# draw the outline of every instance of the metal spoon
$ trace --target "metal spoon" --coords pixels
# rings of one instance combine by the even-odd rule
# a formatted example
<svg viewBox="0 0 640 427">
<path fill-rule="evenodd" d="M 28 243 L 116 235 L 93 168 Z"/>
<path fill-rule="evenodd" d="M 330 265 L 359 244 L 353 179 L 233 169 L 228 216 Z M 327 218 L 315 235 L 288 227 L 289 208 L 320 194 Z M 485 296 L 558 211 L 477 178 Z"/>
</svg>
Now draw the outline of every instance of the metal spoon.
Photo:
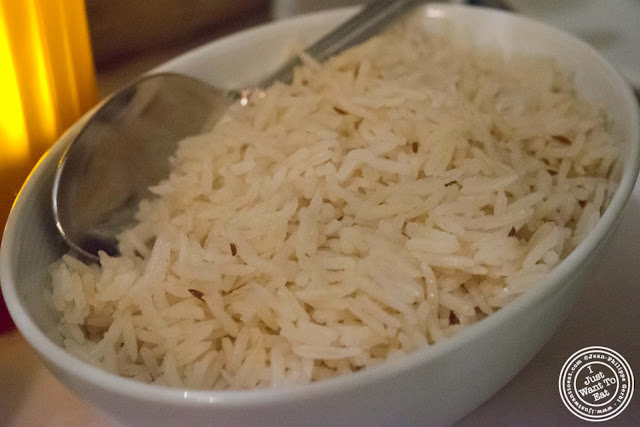
<svg viewBox="0 0 640 427">
<path fill-rule="evenodd" d="M 89 260 L 98 261 L 98 252 L 103 251 L 111 255 L 119 255 L 116 235 L 134 222 L 134 215 L 140 201 L 150 195 L 148 187 L 169 176 L 171 159 L 178 142 L 188 136 L 203 132 L 219 119 L 232 102 L 245 100 L 258 89 L 252 88 L 229 92 L 218 89 L 198 80 L 178 74 L 165 73 L 145 76 L 110 97 L 91 117 L 63 155 L 56 172 L 52 192 L 54 218 L 59 231 L 72 250 Z M 376 34 L 385 26 L 417 5 L 422 0 L 378 0 L 365 7 L 362 11 L 307 49 L 306 53 L 317 60 L 322 61 Z M 273 75 L 258 84 L 255 88 L 264 88 L 276 81 L 290 82 L 294 66 L 301 64 L 299 58 L 294 58 Z"/>
</svg>

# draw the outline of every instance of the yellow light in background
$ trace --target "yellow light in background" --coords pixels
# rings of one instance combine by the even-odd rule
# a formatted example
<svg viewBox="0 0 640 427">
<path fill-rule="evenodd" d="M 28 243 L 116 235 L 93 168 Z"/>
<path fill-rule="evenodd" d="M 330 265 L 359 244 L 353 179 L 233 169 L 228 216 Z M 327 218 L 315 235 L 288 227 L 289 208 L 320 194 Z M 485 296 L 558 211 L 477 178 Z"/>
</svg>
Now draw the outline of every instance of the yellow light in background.
<svg viewBox="0 0 640 427">
<path fill-rule="evenodd" d="M 73 123 L 96 102 L 97 98 L 95 75 L 85 11 L 84 0 L 0 0 L 0 234 L 11 202 L 20 185 L 33 165 L 63 131 Z"/>
<path fill-rule="evenodd" d="M 2 94 L 0 102 L 0 135 L 3 140 L 0 144 L 0 168 L 4 165 L 23 162 L 29 158 L 29 153 L 26 130 L 20 97 L 14 65 L 9 48 L 7 29 L 5 22 L 4 14 L 0 14 L 0 90 Z"/>
<path fill-rule="evenodd" d="M 39 25 L 37 14 L 37 6 L 33 0 L 20 1 L 2 0 L 5 30 L 7 35 L 7 43 L 9 47 L 18 89 L 20 94 L 20 105 L 21 113 L 27 129 L 27 140 L 19 143 L 27 146 L 31 153 L 33 141 L 41 145 L 41 141 L 51 141 L 56 135 L 56 115 L 51 100 L 53 95 L 45 61 L 45 45 L 46 41 L 42 36 L 42 30 Z"/>
</svg>

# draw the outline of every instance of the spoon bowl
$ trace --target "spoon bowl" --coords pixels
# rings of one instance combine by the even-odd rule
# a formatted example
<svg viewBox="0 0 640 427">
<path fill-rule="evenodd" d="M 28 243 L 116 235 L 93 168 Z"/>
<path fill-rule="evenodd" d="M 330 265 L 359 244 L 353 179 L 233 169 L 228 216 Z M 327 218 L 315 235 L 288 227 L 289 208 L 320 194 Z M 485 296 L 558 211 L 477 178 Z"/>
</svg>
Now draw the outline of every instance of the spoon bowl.
<svg viewBox="0 0 640 427">
<path fill-rule="evenodd" d="M 169 175 L 170 159 L 181 139 L 204 131 L 221 116 L 232 101 L 226 93 L 196 79 L 174 73 L 163 73 L 146 76 L 112 96 L 97 110 L 65 153 L 59 165 L 53 187 L 53 209 L 56 225 L 64 239 L 75 252 L 94 261 L 99 250 L 111 255 L 118 255 L 116 235 L 133 222 L 138 202 L 151 194 L 147 188 Z"/>
</svg>

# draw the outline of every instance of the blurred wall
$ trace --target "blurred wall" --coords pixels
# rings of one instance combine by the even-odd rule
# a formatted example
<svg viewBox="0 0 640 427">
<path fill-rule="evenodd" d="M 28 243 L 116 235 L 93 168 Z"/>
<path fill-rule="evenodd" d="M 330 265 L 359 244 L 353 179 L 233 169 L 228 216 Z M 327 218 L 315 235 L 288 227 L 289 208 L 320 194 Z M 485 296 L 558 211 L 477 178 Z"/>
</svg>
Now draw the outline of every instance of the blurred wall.
<svg viewBox="0 0 640 427">
<path fill-rule="evenodd" d="M 271 0 L 271 14 L 274 19 L 279 19 L 304 13 L 333 8 L 350 6 L 367 3 L 373 0 Z"/>
<path fill-rule="evenodd" d="M 268 11 L 269 0 L 86 0 L 86 5 L 95 61 L 99 65 L 109 62 L 120 56 L 131 55 L 138 51 L 154 47 L 158 47 L 208 31 L 214 31 L 219 26 L 227 26 L 235 20 L 264 11 Z"/>
</svg>

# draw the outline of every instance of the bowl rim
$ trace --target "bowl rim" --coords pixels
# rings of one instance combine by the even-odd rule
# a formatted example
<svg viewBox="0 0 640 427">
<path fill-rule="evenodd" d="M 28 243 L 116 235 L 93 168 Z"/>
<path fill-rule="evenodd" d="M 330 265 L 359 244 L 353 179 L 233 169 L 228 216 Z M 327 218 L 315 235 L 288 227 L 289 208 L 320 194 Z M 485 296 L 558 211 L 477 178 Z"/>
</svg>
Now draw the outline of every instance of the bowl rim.
<svg viewBox="0 0 640 427">
<path fill-rule="evenodd" d="M 208 391 L 153 385 L 122 377 L 80 360 L 54 343 L 36 324 L 20 301 L 8 253 L 19 244 L 17 231 L 18 220 L 24 207 L 23 198 L 27 197 L 24 193 L 39 171 L 39 165 L 49 156 L 59 156 L 80 126 L 95 110 L 91 111 L 65 132 L 36 165 L 20 190 L 8 219 L 0 251 L 0 279 L 5 302 L 18 329 L 34 349 L 50 364 L 86 383 L 91 383 L 114 394 L 131 397 L 137 400 L 170 403 L 188 406 L 210 405 L 229 407 L 252 406 L 312 399 L 373 384 L 409 371 L 428 362 L 436 360 L 468 342 L 482 337 L 521 311 L 562 290 L 566 282 L 582 262 L 589 258 L 606 238 L 630 197 L 640 169 L 640 110 L 631 87 L 606 59 L 588 44 L 565 32 L 529 18 L 498 10 L 472 6 L 445 4 L 429 4 L 421 7 L 452 19 L 459 13 L 476 14 L 480 18 L 498 15 L 513 22 L 521 22 L 558 37 L 590 54 L 595 62 L 603 69 L 624 97 L 626 110 L 634 119 L 630 131 L 631 147 L 619 185 L 608 207 L 595 227 L 571 254 L 555 267 L 542 283 L 524 293 L 492 315 L 434 346 L 426 346 L 395 360 L 388 360 L 377 366 L 358 372 L 308 384 L 263 389 Z M 308 24 L 342 19 L 358 11 L 357 6 L 307 14 L 262 25 L 212 41 L 183 54 L 153 69 L 151 73 L 169 69 L 187 57 L 200 55 L 214 43 L 221 49 L 230 48 L 244 39 L 285 24 L 304 26 Z"/>
</svg>

